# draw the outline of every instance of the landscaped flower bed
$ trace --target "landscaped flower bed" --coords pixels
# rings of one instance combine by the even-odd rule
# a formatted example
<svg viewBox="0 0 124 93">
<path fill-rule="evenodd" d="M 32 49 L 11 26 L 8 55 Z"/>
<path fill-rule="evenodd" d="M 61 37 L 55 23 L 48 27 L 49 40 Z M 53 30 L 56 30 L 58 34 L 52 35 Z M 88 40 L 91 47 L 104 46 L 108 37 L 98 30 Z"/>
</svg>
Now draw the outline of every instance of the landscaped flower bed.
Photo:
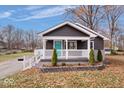
<svg viewBox="0 0 124 93">
<path fill-rule="evenodd" d="M 93 65 L 87 64 L 78 64 L 80 63 L 76 64 L 67 64 L 63 63 L 65 64 L 62 63 L 57 65 L 58 66 L 53 66 L 50 64 L 43 64 L 42 68 L 41 66 L 41 71 L 46 72 L 56 72 L 69 71 L 77 71 L 90 70 L 101 70 L 105 68 L 104 64 L 101 62 L 102 63 L 97 63 Z"/>
<path fill-rule="evenodd" d="M 49 62 L 50 63 L 46 63 L 41 66 L 46 67 L 69 67 L 82 66 L 95 66 L 102 65 L 104 63 L 102 62 L 97 62 L 93 65 L 92 65 L 87 62 L 88 63 L 78 62 L 80 63 L 76 62 L 78 63 L 74 62 L 75 63 L 71 62 L 57 62 L 59 63 L 55 66 L 54 66 Z"/>
<path fill-rule="evenodd" d="M 52 58 L 51 57 L 51 62 L 50 62 L 46 64 L 47 63 L 42 64 L 41 70 L 44 72 L 53 72 L 68 71 L 75 71 L 90 70 L 101 70 L 106 67 L 105 66 L 103 63 L 103 57 L 101 51 L 102 50 L 98 50 L 97 56 L 97 60 L 95 60 L 94 54 L 94 50 L 91 48 L 89 55 L 89 62 L 83 62 L 83 61 L 79 63 L 77 62 L 72 63 L 74 62 L 58 62 L 58 56 L 55 48 L 53 51 Z"/>
</svg>

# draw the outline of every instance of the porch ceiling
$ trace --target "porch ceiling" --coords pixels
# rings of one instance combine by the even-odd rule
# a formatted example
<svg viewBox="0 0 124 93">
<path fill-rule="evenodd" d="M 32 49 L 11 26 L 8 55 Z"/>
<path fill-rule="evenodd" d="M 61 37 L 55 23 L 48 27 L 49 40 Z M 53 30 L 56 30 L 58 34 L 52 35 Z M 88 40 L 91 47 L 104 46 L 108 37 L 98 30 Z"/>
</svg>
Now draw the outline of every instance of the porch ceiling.
<svg viewBox="0 0 124 93">
<path fill-rule="evenodd" d="M 91 38 L 89 37 L 77 37 L 73 36 L 75 37 L 65 36 L 46 36 L 42 38 L 45 40 L 87 40 Z"/>
</svg>

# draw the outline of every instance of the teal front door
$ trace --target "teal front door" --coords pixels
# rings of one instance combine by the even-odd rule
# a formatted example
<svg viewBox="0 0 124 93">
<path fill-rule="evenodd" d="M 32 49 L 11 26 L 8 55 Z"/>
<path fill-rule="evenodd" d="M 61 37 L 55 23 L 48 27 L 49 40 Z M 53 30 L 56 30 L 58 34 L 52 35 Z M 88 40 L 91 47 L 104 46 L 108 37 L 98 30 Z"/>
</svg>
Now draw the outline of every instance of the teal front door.
<svg viewBox="0 0 124 93">
<path fill-rule="evenodd" d="M 62 43 L 62 42 L 58 40 L 59 41 L 55 41 L 55 47 L 54 48 L 56 49 L 58 57 L 59 56 L 61 56 Z"/>
</svg>

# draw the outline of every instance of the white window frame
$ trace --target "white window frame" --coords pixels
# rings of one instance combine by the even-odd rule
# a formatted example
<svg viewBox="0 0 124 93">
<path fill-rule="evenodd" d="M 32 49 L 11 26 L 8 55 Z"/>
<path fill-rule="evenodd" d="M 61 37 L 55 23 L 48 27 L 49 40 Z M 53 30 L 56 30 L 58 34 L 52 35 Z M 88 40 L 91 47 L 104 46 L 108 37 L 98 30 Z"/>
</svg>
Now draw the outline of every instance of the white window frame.
<svg viewBox="0 0 124 93">
<path fill-rule="evenodd" d="M 90 48 L 92 43 L 93 48 L 92 46 L 93 50 L 94 48 L 94 41 L 90 41 L 91 45 L 90 43 Z"/>
</svg>

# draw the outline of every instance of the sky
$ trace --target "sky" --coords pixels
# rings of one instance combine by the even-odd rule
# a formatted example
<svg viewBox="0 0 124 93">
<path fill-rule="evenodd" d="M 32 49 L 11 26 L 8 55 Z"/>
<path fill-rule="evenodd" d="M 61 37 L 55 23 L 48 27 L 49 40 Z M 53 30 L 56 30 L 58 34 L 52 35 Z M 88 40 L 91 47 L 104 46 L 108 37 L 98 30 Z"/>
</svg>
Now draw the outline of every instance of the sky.
<svg viewBox="0 0 124 93">
<path fill-rule="evenodd" d="M 30 30 L 43 31 L 57 24 L 66 21 L 64 20 L 68 20 L 67 16 L 65 14 L 66 11 L 65 10 L 69 8 L 74 8 L 77 6 L 63 5 L 64 6 L 58 5 L 52 5 L 46 6 L 48 5 L 36 6 L 26 6 L 20 5 L 22 6 L 17 6 L 13 5 L 15 6 L 9 5 L 11 6 L 0 6 L 0 26 L 2 27 L 7 25 L 10 24 L 18 28 L 21 28 L 26 30 Z"/>
<path fill-rule="evenodd" d="M 63 22 L 67 20 L 68 20 L 68 18 L 66 14 L 65 15 L 66 11 L 65 10 L 69 8 L 74 8 L 78 6 L 70 5 L 47 5 L 37 6 L 39 5 L 35 6 L 29 6 L 19 5 L 21 6 L 12 5 L 4 6 L 6 5 L 2 6 L 1 4 L 0 9 L 0 27 L 6 26 L 6 25 L 10 24 L 16 27 L 16 28 L 20 28 L 26 30 L 32 30 L 37 31 L 39 32 L 44 31 L 50 28 L 55 25 Z M 121 22 L 123 26 L 124 19 L 123 15 L 120 19 L 121 19 Z M 104 23 L 103 24 L 104 26 Z"/>
</svg>

